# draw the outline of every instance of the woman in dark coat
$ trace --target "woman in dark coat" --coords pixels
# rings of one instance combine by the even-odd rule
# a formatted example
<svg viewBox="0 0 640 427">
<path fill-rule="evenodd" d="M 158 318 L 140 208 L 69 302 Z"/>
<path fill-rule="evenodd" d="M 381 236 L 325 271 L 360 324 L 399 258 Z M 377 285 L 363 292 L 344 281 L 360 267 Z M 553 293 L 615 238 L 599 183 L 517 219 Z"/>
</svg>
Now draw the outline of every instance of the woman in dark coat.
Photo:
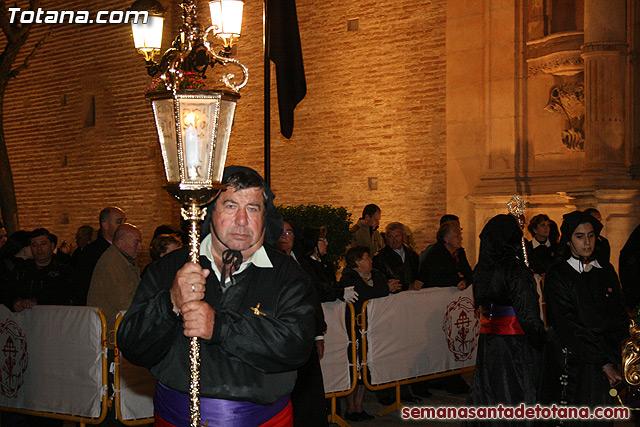
<svg viewBox="0 0 640 427">
<path fill-rule="evenodd" d="M 347 266 L 343 271 L 340 281 L 341 287 L 345 289 L 345 301 L 353 303 L 356 315 L 360 314 L 363 305 L 367 300 L 386 296 L 400 289 L 400 282 L 396 279 L 387 280 L 383 273 L 374 269 L 368 247 L 362 246 L 357 246 L 349 249 L 345 255 Z M 365 386 L 359 383 L 354 391 L 346 397 L 347 405 L 345 417 L 348 421 L 360 421 L 375 418 L 365 412 L 362 407 L 364 396 Z M 359 342 L 361 338 L 358 332 L 357 338 Z"/>
<path fill-rule="evenodd" d="M 327 240 L 327 229 L 324 227 L 304 227 L 302 243 L 302 249 L 303 253 L 300 259 L 300 265 L 311 277 L 316 287 L 321 302 L 328 302 L 337 300 L 338 288 L 335 269 L 332 264 L 325 260 L 329 244 Z"/>
<path fill-rule="evenodd" d="M 551 222 L 550 218 L 544 214 L 540 214 L 533 217 L 529 224 L 528 229 L 533 238 L 530 242 L 527 242 L 527 253 L 529 260 L 530 266 L 535 274 L 544 275 L 549 266 L 554 262 L 555 254 L 557 247 L 557 241 L 553 241 L 550 236 L 551 230 L 550 226 Z"/>
<path fill-rule="evenodd" d="M 561 231 L 560 250 L 565 252 L 562 259 L 550 267 L 546 275 L 545 294 L 550 339 L 545 350 L 545 373 L 541 391 L 541 402 L 546 403 L 557 403 L 573 406 L 587 406 L 592 407 L 613 405 L 608 390 L 622 381 L 618 368 L 620 361 L 622 340 L 626 337 L 628 320 L 618 279 L 614 269 L 610 263 L 602 264 L 595 258 L 596 241 L 602 225 L 596 218 L 581 211 L 576 211 L 564 216 Z M 566 381 L 558 380 L 562 376 Z"/>
<path fill-rule="evenodd" d="M 488 222 L 480 235 L 481 242 L 478 262 L 474 274 L 474 295 L 476 307 L 482 311 L 482 318 L 475 370 L 467 403 L 470 406 L 494 406 L 500 404 L 514 406 L 524 403 L 529 405 L 536 403 L 536 386 L 538 378 L 539 354 L 544 341 L 544 326 L 541 320 L 535 281 L 532 273 L 524 263 L 522 253 L 522 231 L 515 217 L 508 215 L 498 215 Z M 497 426 L 508 422 L 491 422 Z M 483 424 L 478 422 L 471 422 L 466 425 Z"/>
</svg>

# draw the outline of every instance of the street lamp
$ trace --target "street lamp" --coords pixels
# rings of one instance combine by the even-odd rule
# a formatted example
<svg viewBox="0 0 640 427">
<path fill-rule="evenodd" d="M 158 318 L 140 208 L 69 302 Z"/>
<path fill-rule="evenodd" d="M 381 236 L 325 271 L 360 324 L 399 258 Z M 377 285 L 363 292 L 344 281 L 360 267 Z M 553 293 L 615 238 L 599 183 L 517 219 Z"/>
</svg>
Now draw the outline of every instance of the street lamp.
<svg viewBox="0 0 640 427">
<path fill-rule="evenodd" d="M 183 204 L 182 217 L 189 222 L 190 262 L 199 263 L 199 222 L 204 219 L 206 209 L 200 207 L 211 202 L 225 186 L 221 184 L 236 103 L 239 98 L 238 91 L 247 83 L 248 73 L 247 68 L 237 60 L 230 58 L 232 44 L 240 35 L 243 2 L 239 0 L 211 0 L 212 24 L 204 32 L 197 19 L 197 8 L 195 0 L 181 0 L 183 22 L 171 47 L 164 52 L 158 64 L 153 58 L 160 50 L 164 8 L 155 0 L 136 0 L 129 10 L 148 11 L 150 16 L 146 24 L 131 24 L 135 47 L 145 58 L 147 71 L 150 76 L 159 75 L 145 95 L 151 103 L 159 139 L 167 182 L 164 188 L 175 198 Z M 197 338 L 190 338 L 190 426 L 200 427 L 200 406 L 199 402 L 200 382 L 200 345 Z M 227 90 L 215 90 L 205 89 L 206 70 L 216 64 L 225 65 L 231 64 L 239 67 L 244 78 L 237 83 L 233 74 L 224 74 L 220 80 Z M 222 40 L 223 48 L 218 54 L 213 48 L 209 36 L 214 36 Z"/>
</svg>

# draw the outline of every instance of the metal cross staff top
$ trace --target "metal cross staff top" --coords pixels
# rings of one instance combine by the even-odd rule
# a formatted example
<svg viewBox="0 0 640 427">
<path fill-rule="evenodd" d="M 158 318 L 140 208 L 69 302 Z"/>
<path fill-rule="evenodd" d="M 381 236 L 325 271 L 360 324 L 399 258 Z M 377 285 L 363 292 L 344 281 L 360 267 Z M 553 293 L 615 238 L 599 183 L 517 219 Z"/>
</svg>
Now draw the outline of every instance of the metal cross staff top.
<svg viewBox="0 0 640 427">
<path fill-rule="evenodd" d="M 526 208 L 525 207 L 525 200 L 517 195 L 514 195 L 511 199 L 507 204 L 508 211 L 512 215 L 517 219 L 519 224 L 521 228 L 524 228 L 524 216 Z M 524 234 L 523 233 L 522 240 L 522 246 L 524 261 L 527 267 L 529 267 L 529 263 L 528 256 L 526 249 Z"/>
</svg>

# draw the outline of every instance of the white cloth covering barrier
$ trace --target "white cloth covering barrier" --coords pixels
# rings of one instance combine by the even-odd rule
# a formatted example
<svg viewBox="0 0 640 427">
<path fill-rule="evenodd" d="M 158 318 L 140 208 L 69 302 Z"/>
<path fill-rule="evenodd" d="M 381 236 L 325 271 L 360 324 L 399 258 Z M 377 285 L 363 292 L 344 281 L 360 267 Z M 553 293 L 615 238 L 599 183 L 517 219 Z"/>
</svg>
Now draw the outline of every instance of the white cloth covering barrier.
<svg viewBox="0 0 640 427">
<path fill-rule="evenodd" d="M 475 316 L 472 293 L 470 287 L 461 292 L 455 286 L 444 288 L 428 288 L 417 291 L 407 291 L 386 297 L 370 300 L 366 308 L 367 326 L 366 362 L 371 386 L 418 377 L 471 366 L 475 365 L 477 341 L 481 321 Z"/>
<path fill-rule="evenodd" d="M 0 306 L 0 406 L 43 412 L 50 412 L 97 419 L 101 414 L 102 397 L 106 392 L 102 382 L 102 326 L 97 307 L 38 306 L 20 313 L 11 313 L 5 306 Z M 461 292 L 454 288 L 430 288 L 419 291 L 409 291 L 370 301 L 367 307 L 367 365 L 372 385 L 404 380 L 474 365 L 480 320 L 475 317 L 470 289 Z M 326 393 L 347 391 L 351 386 L 348 352 L 350 339 L 345 319 L 346 304 L 339 301 L 322 304 L 328 328 L 325 340 L 325 355 L 321 362 Z M 152 398 L 155 381 L 146 369 L 135 367 L 122 359 L 118 372 L 121 420 L 136 420 L 153 416 Z"/>
<path fill-rule="evenodd" d="M 98 418 L 101 414 L 102 397 L 106 390 L 103 386 L 102 363 L 103 350 L 102 343 L 102 324 L 96 307 L 36 306 L 18 313 L 13 313 L 3 305 L 0 306 L 0 406 L 34 411 L 49 412 L 92 418 Z"/>
<path fill-rule="evenodd" d="M 155 391 L 156 381 L 148 369 L 133 365 L 121 356 L 119 369 L 120 379 L 119 407 L 120 411 L 117 418 L 127 421 L 149 418 L 153 418 L 153 395 Z"/>
<path fill-rule="evenodd" d="M 322 304 L 324 314 L 327 325 L 327 332 L 325 336 L 325 351 L 323 359 L 320 360 L 322 370 L 325 393 L 331 393 L 349 390 L 351 386 L 349 361 L 348 357 L 349 341 L 349 335 L 347 329 L 345 315 L 347 311 L 345 302 L 337 301 Z"/>
</svg>

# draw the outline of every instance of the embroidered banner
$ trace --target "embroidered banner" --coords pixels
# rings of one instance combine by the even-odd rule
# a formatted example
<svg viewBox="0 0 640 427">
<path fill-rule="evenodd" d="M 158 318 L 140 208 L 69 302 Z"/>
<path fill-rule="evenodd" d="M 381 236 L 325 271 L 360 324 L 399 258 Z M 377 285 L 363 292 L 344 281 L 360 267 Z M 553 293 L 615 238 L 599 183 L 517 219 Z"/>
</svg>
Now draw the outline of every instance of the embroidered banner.
<svg viewBox="0 0 640 427">
<path fill-rule="evenodd" d="M 97 307 L 36 306 L 18 313 L 13 313 L 3 305 L 0 306 L 0 406 L 45 412 L 50 412 L 94 418 L 100 417 L 102 396 L 106 389 L 102 383 L 102 327 Z"/>
<path fill-rule="evenodd" d="M 477 339 L 481 322 L 475 316 L 472 291 L 468 288 L 461 292 L 455 286 L 445 288 L 429 288 L 418 291 L 408 291 L 382 298 L 370 300 L 367 307 L 367 366 L 370 373 L 370 383 L 374 385 L 432 374 L 475 365 Z"/>
</svg>

